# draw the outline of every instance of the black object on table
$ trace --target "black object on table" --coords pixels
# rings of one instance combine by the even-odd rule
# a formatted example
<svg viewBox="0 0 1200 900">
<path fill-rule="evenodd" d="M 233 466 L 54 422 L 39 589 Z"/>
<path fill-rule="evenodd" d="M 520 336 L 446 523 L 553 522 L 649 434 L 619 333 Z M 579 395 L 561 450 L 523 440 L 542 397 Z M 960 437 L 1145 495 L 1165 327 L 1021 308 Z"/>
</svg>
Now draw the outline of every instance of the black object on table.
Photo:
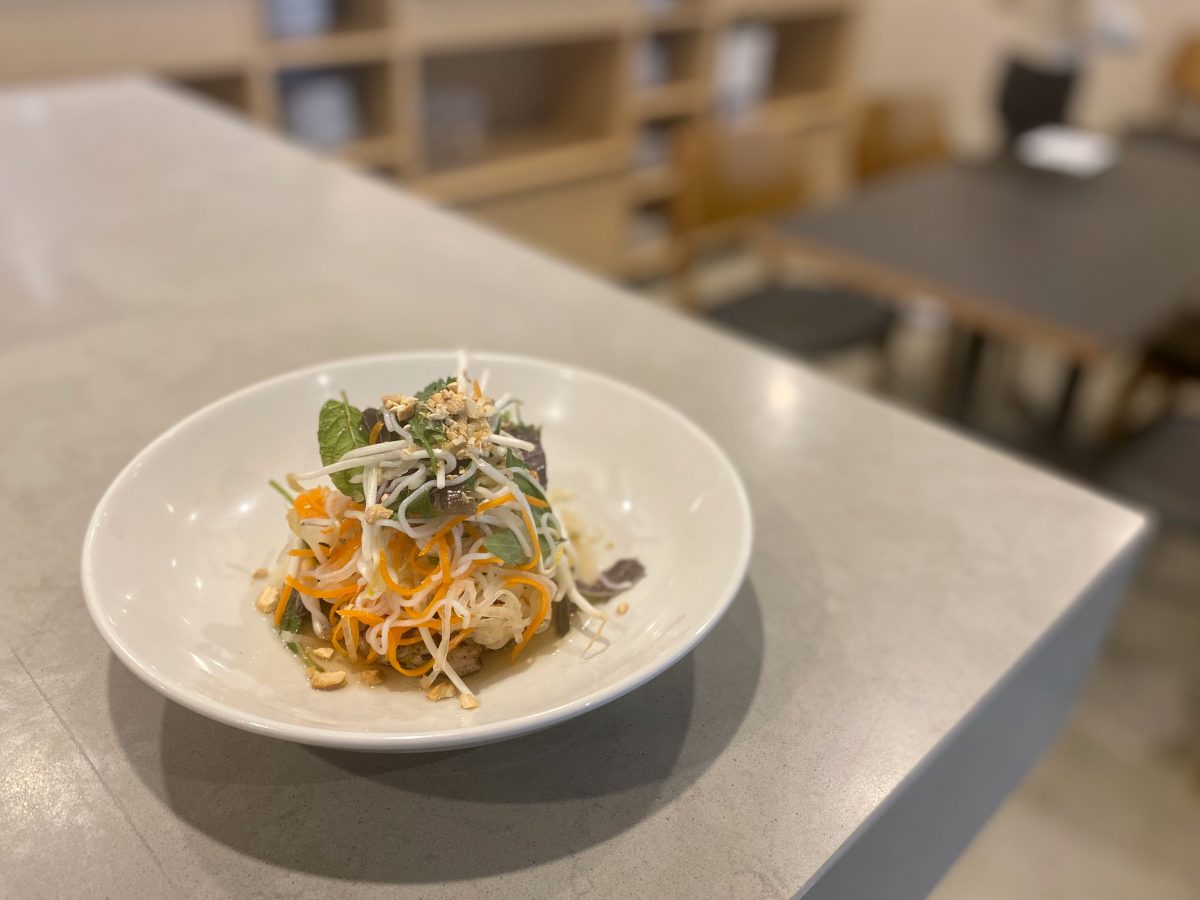
<svg viewBox="0 0 1200 900">
<path fill-rule="evenodd" d="M 1136 350 L 1182 307 L 1190 286 L 1200 280 L 1200 164 L 1196 154 L 1169 142 L 1135 138 L 1124 145 L 1120 163 L 1097 177 L 1084 179 L 1032 170 L 1007 157 L 987 163 L 943 165 L 881 181 L 836 207 L 779 221 L 777 235 L 788 252 L 833 264 L 839 278 L 901 304 L 919 295 L 936 297 L 970 340 L 959 405 L 966 409 L 986 338 L 1041 343 L 1068 361 L 1058 415 L 1060 425 L 1067 419 L 1085 367 L 1117 349 Z"/>
<path fill-rule="evenodd" d="M 997 99 L 997 107 L 1005 132 L 1006 141 L 1011 147 L 1022 134 L 1044 125 L 1064 123 L 1079 74 L 1078 66 L 1068 64 L 1060 66 L 1037 65 L 1015 58 L 1008 61 Z"/>
<path fill-rule="evenodd" d="M 871 344 L 882 348 L 890 334 L 896 317 L 894 310 L 868 296 L 831 287 L 778 284 L 737 298 L 714 308 L 708 315 L 712 320 L 760 341 L 805 357 L 817 357 L 861 344 Z"/>
</svg>

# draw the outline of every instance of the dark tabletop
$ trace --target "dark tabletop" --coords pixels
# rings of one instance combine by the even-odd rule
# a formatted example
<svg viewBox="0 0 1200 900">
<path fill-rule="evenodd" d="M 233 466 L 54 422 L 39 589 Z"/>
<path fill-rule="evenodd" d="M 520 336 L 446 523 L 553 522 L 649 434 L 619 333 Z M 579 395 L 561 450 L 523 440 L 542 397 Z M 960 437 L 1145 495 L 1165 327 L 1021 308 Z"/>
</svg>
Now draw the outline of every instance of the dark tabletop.
<svg viewBox="0 0 1200 900">
<path fill-rule="evenodd" d="M 812 249 L 826 249 L 945 291 L 979 305 L 1103 347 L 1126 347 L 1140 343 L 1183 305 L 1189 288 L 1200 281 L 1200 150 L 1161 140 L 1140 137 L 1124 143 L 1121 161 L 1106 173 L 1085 179 L 1031 170 L 1010 159 L 980 164 L 943 165 L 879 182 L 834 208 L 781 221 L 783 234 Z"/>
</svg>

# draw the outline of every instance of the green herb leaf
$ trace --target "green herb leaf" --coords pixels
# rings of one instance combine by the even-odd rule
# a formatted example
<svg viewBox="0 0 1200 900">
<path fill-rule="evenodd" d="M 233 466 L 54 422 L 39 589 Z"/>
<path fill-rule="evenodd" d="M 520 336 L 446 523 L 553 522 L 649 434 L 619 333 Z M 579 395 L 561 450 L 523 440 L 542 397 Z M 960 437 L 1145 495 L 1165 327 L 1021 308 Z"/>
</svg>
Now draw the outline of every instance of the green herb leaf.
<svg viewBox="0 0 1200 900">
<path fill-rule="evenodd" d="M 445 432 L 441 424 L 428 419 L 419 411 L 410 424 L 410 432 L 415 442 L 428 453 L 431 468 L 436 466 L 435 449 L 445 442 Z"/>
<path fill-rule="evenodd" d="M 424 402 L 428 401 L 433 394 L 445 389 L 455 379 L 452 375 L 444 378 L 438 379 L 430 383 L 415 395 L 417 400 Z"/>
<path fill-rule="evenodd" d="M 281 632 L 297 633 L 301 625 L 302 620 L 300 612 L 301 601 L 297 592 L 293 589 L 277 630 Z"/>
<path fill-rule="evenodd" d="M 322 406 L 319 417 L 318 442 L 323 464 L 329 465 L 342 459 L 348 451 L 369 445 L 369 436 L 363 424 L 361 411 L 352 406 L 343 394 L 342 400 L 329 400 Z M 363 501 L 362 486 L 349 480 L 355 475 L 361 473 L 361 467 L 332 474 L 331 479 L 338 490 L 358 501 Z"/>
<path fill-rule="evenodd" d="M 445 442 L 445 432 L 442 424 L 428 419 L 422 407 L 419 405 L 408 427 L 414 441 L 428 453 L 431 467 L 436 464 L 435 449 Z M 447 377 L 433 381 L 416 394 L 416 399 L 424 404 L 436 393 L 444 389 L 453 381 L 453 377 Z"/>
<path fill-rule="evenodd" d="M 302 604 L 299 594 L 293 590 L 284 613 L 281 619 L 278 631 L 293 634 L 297 634 L 302 626 L 303 621 L 300 611 Z M 308 654 L 304 647 L 294 640 L 285 641 L 285 646 L 307 666 L 315 667 L 319 671 L 324 671 L 323 667 Z"/>
<path fill-rule="evenodd" d="M 520 543 L 515 533 L 510 530 L 496 532 L 489 536 L 484 542 L 483 546 L 491 553 L 499 558 L 506 564 L 510 566 L 515 566 L 523 564 L 528 561 L 528 557 L 523 551 Z"/>
<path fill-rule="evenodd" d="M 523 565 L 531 559 L 523 550 L 520 542 L 515 533 L 510 530 L 495 532 L 485 540 L 483 545 L 488 551 L 502 560 L 506 565 L 513 566 Z M 551 551 L 550 545 L 544 536 L 539 534 L 538 538 L 540 550 L 543 558 L 549 557 Z"/>
<path fill-rule="evenodd" d="M 514 467 L 528 469 L 528 467 L 522 458 L 515 453 L 510 447 L 506 454 L 506 467 L 510 468 Z"/>
<path fill-rule="evenodd" d="M 544 493 L 531 475 L 527 475 L 523 472 L 512 473 L 515 481 L 525 495 L 549 503 Z"/>
<path fill-rule="evenodd" d="M 420 518 L 429 518 L 437 515 L 437 511 L 434 507 L 431 500 L 429 491 L 426 492 L 411 503 L 406 509 L 406 514 Z"/>
</svg>

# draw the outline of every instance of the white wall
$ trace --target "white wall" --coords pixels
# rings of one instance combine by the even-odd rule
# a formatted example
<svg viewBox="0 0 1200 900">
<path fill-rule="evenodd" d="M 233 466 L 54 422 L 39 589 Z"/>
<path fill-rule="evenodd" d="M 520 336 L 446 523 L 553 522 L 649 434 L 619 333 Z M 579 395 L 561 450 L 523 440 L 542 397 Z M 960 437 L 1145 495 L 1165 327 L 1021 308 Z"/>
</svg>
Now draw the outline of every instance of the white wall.
<svg viewBox="0 0 1200 900">
<path fill-rule="evenodd" d="M 891 92 L 924 91 L 939 94 L 945 106 L 948 128 L 955 143 L 963 152 L 980 152 L 992 147 L 996 132 L 991 106 L 1005 53 L 1017 39 L 1019 24 L 1011 15 L 1012 4 L 996 0 L 865 0 L 863 26 L 857 60 L 859 85 L 866 96 Z M 1090 127 L 1113 130 L 1152 119 L 1160 105 L 1166 65 L 1178 39 L 1190 31 L 1200 32 L 1200 0 L 1134 0 L 1145 25 L 1140 47 L 1127 54 L 1106 52 L 1093 56 L 1074 108 L 1077 121 Z"/>
</svg>

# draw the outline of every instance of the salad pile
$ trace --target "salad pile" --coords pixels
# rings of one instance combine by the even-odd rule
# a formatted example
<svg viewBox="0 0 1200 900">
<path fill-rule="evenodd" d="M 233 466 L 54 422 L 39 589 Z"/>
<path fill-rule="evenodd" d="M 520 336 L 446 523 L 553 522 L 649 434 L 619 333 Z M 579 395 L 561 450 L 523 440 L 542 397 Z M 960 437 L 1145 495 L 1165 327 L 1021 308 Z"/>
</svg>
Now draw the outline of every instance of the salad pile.
<svg viewBox="0 0 1200 900">
<path fill-rule="evenodd" d="M 597 635 L 607 617 L 595 604 L 632 587 L 645 573 L 637 560 L 622 559 L 589 584 L 576 579 L 579 559 L 565 525 L 548 498 L 546 458 L 539 428 L 521 421 L 517 402 L 505 396 L 496 401 L 460 367 L 458 375 L 437 380 L 416 393 L 384 395 L 378 406 L 359 410 L 344 397 L 326 402 L 319 413 L 318 438 L 323 468 L 286 477 L 291 491 L 271 483 L 288 500 L 287 522 L 292 536 L 272 568 L 255 573 L 269 580 L 258 597 L 258 610 L 270 615 L 284 642 L 305 664 L 313 688 L 334 689 L 347 683 L 347 662 L 365 684 L 378 684 L 387 669 L 417 680 L 432 700 L 455 696 L 467 710 L 480 705 L 466 678 L 482 669 L 484 651 L 505 649 L 514 661 L 537 634 L 552 627 L 566 635 L 576 609 Z"/>
</svg>

